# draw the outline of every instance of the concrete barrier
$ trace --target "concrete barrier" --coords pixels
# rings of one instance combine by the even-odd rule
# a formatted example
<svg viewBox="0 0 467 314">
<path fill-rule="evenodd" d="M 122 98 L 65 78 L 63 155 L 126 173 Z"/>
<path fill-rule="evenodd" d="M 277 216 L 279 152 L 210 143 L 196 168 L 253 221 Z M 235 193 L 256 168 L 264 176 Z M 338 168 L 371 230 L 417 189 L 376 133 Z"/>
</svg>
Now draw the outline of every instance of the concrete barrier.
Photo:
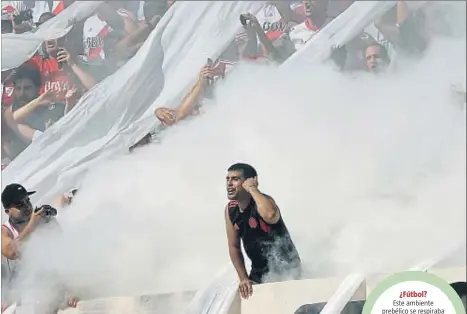
<svg viewBox="0 0 467 314">
<path fill-rule="evenodd" d="M 345 278 L 325 278 L 321 279 L 298 280 L 254 286 L 254 294 L 249 300 L 242 300 L 241 307 L 241 313 L 249 314 L 258 313 L 265 313 L 276 314 L 289 313 L 294 314 L 302 305 L 317 303 L 324 303 L 333 295 L 344 279 Z M 363 282 L 359 287 L 351 300 L 364 300 L 366 295 L 365 283 Z"/>
<path fill-rule="evenodd" d="M 335 277 L 333 278 L 298 280 L 258 285 L 253 286 L 254 291 L 253 296 L 247 300 L 241 300 L 237 295 L 234 299 L 227 314 L 255 314 L 259 313 L 278 314 L 295 314 L 300 307 L 309 304 L 317 304 L 310 310 L 301 313 L 319 313 L 319 311 L 334 293 L 343 281 L 344 277 Z M 194 292 L 184 292 L 180 293 L 135 297 L 124 297 L 100 299 L 79 302 L 78 308 L 61 311 L 60 314 L 122 314 L 145 313 L 183 314 L 190 300 L 194 296 Z M 351 299 L 355 306 L 345 313 L 354 313 L 361 305 L 366 298 L 376 285 L 392 274 L 375 274 L 366 278 L 360 285 Z M 466 282 L 467 270 L 464 265 L 463 267 L 441 268 L 432 268 L 427 271 L 444 279 L 450 283 L 462 281 Z"/>
<path fill-rule="evenodd" d="M 433 274 L 442 278 L 448 282 L 450 283 L 459 282 L 466 282 L 467 274 L 467 269 L 464 265 L 464 267 L 439 268 L 436 268 L 428 269 L 428 272 L 433 273 Z"/>
<path fill-rule="evenodd" d="M 80 301 L 76 309 L 70 308 L 59 312 L 59 314 L 119 314 L 152 313 L 177 314 L 184 313 L 189 303 L 196 293 L 192 291 L 187 292 L 162 294 L 133 297 L 118 297 L 97 299 Z"/>
</svg>

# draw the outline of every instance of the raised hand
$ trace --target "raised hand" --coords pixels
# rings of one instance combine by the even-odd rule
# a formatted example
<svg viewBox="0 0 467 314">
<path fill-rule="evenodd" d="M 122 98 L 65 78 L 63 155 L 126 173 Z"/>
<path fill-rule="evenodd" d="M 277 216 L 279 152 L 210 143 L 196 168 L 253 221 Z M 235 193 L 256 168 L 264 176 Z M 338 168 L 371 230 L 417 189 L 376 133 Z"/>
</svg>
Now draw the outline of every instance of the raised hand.
<svg viewBox="0 0 467 314">
<path fill-rule="evenodd" d="M 256 177 L 252 178 L 249 178 L 244 181 L 242 185 L 245 190 L 249 193 L 254 189 L 256 189 L 258 186 L 258 182 Z"/>
</svg>

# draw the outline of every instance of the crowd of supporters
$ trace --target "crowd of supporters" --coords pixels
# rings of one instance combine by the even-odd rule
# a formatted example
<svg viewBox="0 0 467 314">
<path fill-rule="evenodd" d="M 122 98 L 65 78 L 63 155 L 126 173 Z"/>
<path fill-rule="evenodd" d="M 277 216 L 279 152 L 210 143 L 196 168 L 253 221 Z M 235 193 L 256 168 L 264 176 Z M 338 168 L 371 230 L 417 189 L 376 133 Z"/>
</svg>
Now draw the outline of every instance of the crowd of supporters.
<svg viewBox="0 0 467 314">
<path fill-rule="evenodd" d="M 154 0 L 150 1 L 111 1 L 102 3 L 91 16 L 74 24 L 72 30 L 62 38 L 46 41 L 33 57 L 19 68 L 2 72 L 2 170 L 49 127 L 74 108 L 81 96 L 106 77 L 117 70 L 136 53 L 168 9 L 173 5 L 173 1 Z M 327 0 L 289 1 L 269 1 L 254 15 L 247 11 L 238 18 L 243 28 L 232 40 L 231 44 L 217 60 L 209 60 L 200 72 L 198 81 L 178 106 L 174 108 L 157 108 L 155 114 L 165 128 L 188 116 L 197 114 L 204 99 L 212 97 L 212 90 L 217 80 L 223 78 L 228 70 L 244 59 L 250 62 L 282 63 L 331 21 L 351 6 L 354 1 L 349 0 L 331 1 Z M 405 1 L 398 1 L 396 6 L 368 27 L 358 36 L 343 47 L 334 47 L 331 58 L 342 72 L 359 71 L 382 72 L 389 66 L 391 51 L 395 50 L 409 54 L 423 53 L 427 45 L 426 26 L 422 9 L 411 10 Z M 2 1 L 2 33 L 20 33 L 30 32 L 58 14 L 75 1 L 68 0 L 55 1 Z M 154 135 L 149 134 L 131 148 L 150 142 Z"/>
<path fill-rule="evenodd" d="M 104 3 L 88 18 L 74 24 L 72 30 L 65 36 L 59 39 L 46 41 L 33 57 L 18 68 L 2 72 L 2 169 L 48 128 L 71 110 L 88 90 L 115 71 L 134 55 L 172 3 L 165 1 L 113 1 Z M 74 1 L 2 1 L 2 34 L 9 33 L 21 34 L 27 32 L 33 32 L 44 23 L 53 18 Z"/>
<path fill-rule="evenodd" d="M 323 0 L 314 0 L 310 1 L 269 1 L 254 15 L 247 11 L 238 18 L 243 28 L 241 32 L 237 33 L 230 45 L 216 61 L 208 59 L 206 65 L 200 70 L 197 81 L 178 106 L 171 108 L 160 107 L 155 110 L 155 114 L 163 127 L 147 135 L 133 146 L 130 150 L 155 140 L 162 129 L 190 116 L 199 114 L 203 102 L 209 101 L 213 96 L 212 92 L 218 80 L 224 78 L 227 72 L 240 62 L 260 62 L 270 64 L 281 64 L 297 51 L 303 48 L 309 40 L 329 23 L 349 8 L 356 1 L 346 0 L 335 1 Z M 375 21 L 342 47 L 333 47 L 329 60 L 344 75 L 350 73 L 365 72 L 381 75 L 392 66 L 392 57 L 395 53 L 417 59 L 425 52 L 432 36 L 447 28 L 447 23 L 440 18 L 427 24 L 425 12 L 430 3 L 420 2 L 414 5 L 404 1 L 397 1 L 396 5 L 383 15 L 378 17 Z M 461 104 L 465 103 L 465 91 L 458 91 L 457 95 Z"/>
</svg>

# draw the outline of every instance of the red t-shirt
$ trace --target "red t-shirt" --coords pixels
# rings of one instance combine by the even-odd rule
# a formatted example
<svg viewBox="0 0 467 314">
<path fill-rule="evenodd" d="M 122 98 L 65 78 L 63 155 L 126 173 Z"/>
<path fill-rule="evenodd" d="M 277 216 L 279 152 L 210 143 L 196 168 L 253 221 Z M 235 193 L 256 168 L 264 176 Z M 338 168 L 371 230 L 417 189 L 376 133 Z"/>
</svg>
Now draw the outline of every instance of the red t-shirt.
<svg viewBox="0 0 467 314">
<path fill-rule="evenodd" d="M 65 96 L 67 91 L 77 86 L 65 69 L 59 69 L 58 63 L 56 59 L 47 59 L 40 56 L 35 56 L 27 62 L 28 64 L 36 67 L 40 71 L 42 80 L 42 85 L 40 91 L 41 94 L 46 91 L 53 90 L 57 92 L 57 101 L 65 101 Z"/>
</svg>

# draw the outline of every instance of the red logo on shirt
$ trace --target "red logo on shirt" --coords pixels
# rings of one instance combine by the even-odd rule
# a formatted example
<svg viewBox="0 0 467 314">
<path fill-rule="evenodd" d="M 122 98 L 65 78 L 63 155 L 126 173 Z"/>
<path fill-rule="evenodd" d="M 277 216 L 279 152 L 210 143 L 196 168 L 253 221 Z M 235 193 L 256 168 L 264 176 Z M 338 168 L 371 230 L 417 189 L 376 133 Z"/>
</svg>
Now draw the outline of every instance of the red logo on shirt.
<svg viewBox="0 0 467 314">
<path fill-rule="evenodd" d="M 254 229 L 257 227 L 257 222 L 255 218 L 251 217 L 249 220 L 249 226 Z"/>
<path fill-rule="evenodd" d="M 260 227 L 264 232 L 269 233 L 269 232 L 271 229 L 269 225 L 267 225 L 261 218 L 260 223 Z"/>
<path fill-rule="evenodd" d="M 6 87 L 5 89 L 6 95 L 10 97 L 11 96 L 13 95 L 14 87 Z"/>
<path fill-rule="evenodd" d="M 14 93 L 14 87 L 12 86 L 3 86 L 2 99 L 2 106 L 5 107 L 9 106 L 9 105 L 13 104 L 14 100 L 13 91 Z"/>
</svg>

